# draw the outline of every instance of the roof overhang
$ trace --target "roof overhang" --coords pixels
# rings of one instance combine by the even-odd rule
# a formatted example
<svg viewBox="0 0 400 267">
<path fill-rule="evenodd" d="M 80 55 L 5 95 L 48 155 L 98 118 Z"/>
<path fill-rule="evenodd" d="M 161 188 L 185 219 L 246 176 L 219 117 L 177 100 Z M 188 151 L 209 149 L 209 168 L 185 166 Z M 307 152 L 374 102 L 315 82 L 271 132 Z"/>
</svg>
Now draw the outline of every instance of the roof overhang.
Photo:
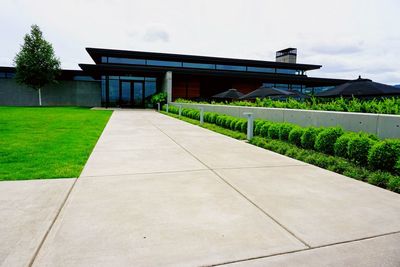
<svg viewBox="0 0 400 267">
<path fill-rule="evenodd" d="M 245 59 L 240 59 L 215 57 L 188 55 L 164 53 L 148 52 L 137 51 L 121 50 L 97 48 L 86 48 L 87 51 L 96 64 L 101 64 L 101 57 L 106 56 L 113 57 L 111 56 L 117 57 L 159 60 L 178 61 L 193 62 L 198 63 L 221 64 L 235 65 L 248 66 L 272 68 L 283 68 L 290 69 L 301 70 L 305 71 L 318 69 L 322 67 L 321 65 L 301 64 L 285 63 L 281 62 L 269 61 L 265 61 Z"/>
<path fill-rule="evenodd" d="M 161 77 L 168 71 L 172 71 L 173 75 L 181 76 L 186 75 L 201 77 L 224 77 L 246 79 L 254 79 L 281 83 L 304 84 L 310 86 L 338 85 L 347 82 L 347 80 L 337 79 L 316 78 L 308 77 L 304 75 L 294 75 L 271 73 L 260 73 L 250 72 L 230 71 L 197 69 L 191 69 L 149 66 L 124 65 L 104 64 L 78 64 L 87 74 L 92 76 L 96 79 L 99 79 L 103 75 L 112 75 L 116 76 L 129 74 L 129 75 Z"/>
</svg>

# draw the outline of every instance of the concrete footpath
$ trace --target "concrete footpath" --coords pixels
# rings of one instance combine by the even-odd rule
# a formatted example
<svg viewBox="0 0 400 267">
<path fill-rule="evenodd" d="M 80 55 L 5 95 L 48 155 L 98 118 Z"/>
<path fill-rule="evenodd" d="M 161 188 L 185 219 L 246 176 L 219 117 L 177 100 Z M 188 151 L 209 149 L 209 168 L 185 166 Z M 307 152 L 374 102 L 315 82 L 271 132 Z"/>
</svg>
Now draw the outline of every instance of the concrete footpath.
<svg viewBox="0 0 400 267">
<path fill-rule="evenodd" d="M 265 266 L 400 266 L 400 195 L 304 163 L 148 110 L 122 110 L 114 112 L 86 165 L 79 179 L 65 179 L 0 183 L 0 266 L 7 266 Z"/>
</svg>

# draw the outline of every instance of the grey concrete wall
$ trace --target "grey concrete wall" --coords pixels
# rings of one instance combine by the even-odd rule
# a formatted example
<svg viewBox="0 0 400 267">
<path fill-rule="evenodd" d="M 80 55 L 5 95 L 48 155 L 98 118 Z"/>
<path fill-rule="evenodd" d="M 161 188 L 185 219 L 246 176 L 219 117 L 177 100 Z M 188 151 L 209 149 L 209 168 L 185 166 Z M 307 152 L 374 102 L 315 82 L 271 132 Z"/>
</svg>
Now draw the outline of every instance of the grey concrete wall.
<svg viewBox="0 0 400 267">
<path fill-rule="evenodd" d="M 101 86 L 100 82 L 94 81 L 59 81 L 58 83 L 47 86 L 41 90 L 42 94 L 42 102 L 43 106 L 86 106 L 90 107 L 95 106 L 101 106 Z M 0 105 L 7 106 L 38 106 L 38 95 L 37 91 L 23 85 L 17 84 L 14 79 L 0 79 Z"/>
<path fill-rule="evenodd" d="M 255 119 L 263 119 L 278 122 L 288 122 L 306 127 L 309 126 L 314 126 L 318 127 L 323 126 L 339 126 L 346 130 L 356 132 L 365 132 L 375 134 L 381 138 L 400 138 L 400 115 L 373 114 L 361 113 L 322 111 L 302 110 L 275 108 L 241 107 L 235 106 L 179 103 L 172 102 L 172 105 L 177 106 L 182 105 L 182 107 L 191 108 L 198 108 L 203 107 L 206 112 L 215 112 L 229 115 L 237 117 L 244 117 L 243 112 L 253 112 Z"/>
</svg>

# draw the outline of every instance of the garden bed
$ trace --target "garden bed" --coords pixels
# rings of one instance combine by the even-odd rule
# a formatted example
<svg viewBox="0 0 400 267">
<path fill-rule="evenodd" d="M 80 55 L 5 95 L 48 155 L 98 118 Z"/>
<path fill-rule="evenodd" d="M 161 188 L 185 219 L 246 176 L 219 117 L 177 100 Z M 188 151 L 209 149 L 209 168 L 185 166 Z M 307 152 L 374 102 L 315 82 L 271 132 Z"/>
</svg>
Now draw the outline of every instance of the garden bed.
<svg viewBox="0 0 400 267">
<path fill-rule="evenodd" d="M 400 140 L 380 140 L 375 136 L 370 134 L 347 132 L 337 127 L 318 128 L 310 127 L 304 128 L 288 123 L 279 123 L 257 119 L 254 124 L 254 132 L 255 136 L 250 143 L 305 162 L 360 180 L 400 193 Z M 229 136 L 244 140 L 248 122 L 244 119 L 211 112 L 204 112 L 204 125 L 199 123 L 200 111 L 193 109 L 182 108 L 182 116 L 178 116 L 179 108 L 170 105 L 168 113 L 163 113 Z"/>
</svg>

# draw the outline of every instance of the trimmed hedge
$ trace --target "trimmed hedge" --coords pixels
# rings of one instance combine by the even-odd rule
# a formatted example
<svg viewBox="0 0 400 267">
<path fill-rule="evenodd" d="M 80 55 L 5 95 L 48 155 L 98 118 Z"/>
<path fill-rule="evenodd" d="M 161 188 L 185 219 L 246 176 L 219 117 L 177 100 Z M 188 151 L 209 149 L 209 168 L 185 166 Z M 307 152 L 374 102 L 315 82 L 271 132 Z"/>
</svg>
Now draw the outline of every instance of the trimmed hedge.
<svg viewBox="0 0 400 267">
<path fill-rule="evenodd" d="M 279 139 L 282 140 L 288 140 L 289 136 L 289 134 L 291 131 L 295 126 L 295 125 L 288 123 L 282 123 L 280 124 L 279 133 Z"/>
<path fill-rule="evenodd" d="M 323 129 L 321 128 L 310 127 L 305 129 L 303 134 L 301 138 L 301 144 L 303 148 L 310 149 L 314 149 L 315 141 L 318 135 Z"/>
<path fill-rule="evenodd" d="M 352 132 L 348 132 L 339 137 L 334 144 L 334 155 L 345 158 L 348 158 L 348 144 L 356 134 Z"/>
<path fill-rule="evenodd" d="M 370 166 L 375 169 L 387 170 L 392 172 L 395 171 L 395 167 L 400 155 L 400 140 L 386 140 L 375 143 L 370 150 L 368 156 L 368 161 Z"/>
<path fill-rule="evenodd" d="M 277 139 L 279 138 L 280 128 L 280 123 L 273 123 L 275 124 L 271 124 L 268 129 L 268 137 L 272 139 Z"/>
<path fill-rule="evenodd" d="M 290 130 L 288 141 L 292 143 L 299 147 L 301 147 L 301 138 L 304 133 L 305 129 L 297 126 L 293 128 L 292 128 L 291 132 Z"/>
<path fill-rule="evenodd" d="M 344 132 L 341 128 L 337 127 L 329 127 L 320 132 L 317 137 L 315 141 L 315 145 L 314 146 L 317 151 L 327 154 L 333 155 L 334 153 L 334 145 L 336 141 L 340 136 L 344 134 Z"/>
<path fill-rule="evenodd" d="M 363 165 L 367 165 L 368 163 L 368 152 L 373 145 L 376 141 L 372 140 L 368 136 L 364 134 L 359 134 L 361 135 L 356 135 L 352 137 L 348 143 L 348 158 L 358 164 Z"/>
<path fill-rule="evenodd" d="M 279 139 L 283 141 L 288 141 L 296 146 L 308 149 L 314 149 L 322 153 L 333 155 L 348 159 L 355 163 L 362 166 L 368 166 L 374 170 L 380 170 L 392 173 L 396 173 L 400 174 L 400 140 L 389 140 L 379 141 L 377 137 L 372 134 L 345 132 L 339 127 L 324 128 L 317 128 L 313 127 L 303 128 L 299 126 L 288 123 L 282 123 L 260 120 L 254 120 L 254 135 L 272 139 Z M 245 119 L 212 112 L 204 112 L 204 121 L 224 128 L 243 133 L 247 133 L 247 120 Z M 194 119 L 199 121 L 200 115 L 199 110 L 182 108 L 182 116 Z M 330 166 L 330 164 L 321 159 L 308 159 L 319 166 Z M 169 112 L 179 114 L 179 108 L 169 105 Z M 352 171 L 346 168 L 347 175 L 354 177 L 355 175 Z M 279 153 L 285 154 L 287 151 L 282 147 L 277 149 Z M 397 180 L 390 183 L 394 189 L 397 185 Z M 371 178 L 371 183 L 382 184 L 378 182 Z M 342 169 L 339 165 L 334 168 Z M 390 179 L 387 180 L 388 185 Z M 162 109 L 165 110 L 165 105 Z"/>
</svg>

